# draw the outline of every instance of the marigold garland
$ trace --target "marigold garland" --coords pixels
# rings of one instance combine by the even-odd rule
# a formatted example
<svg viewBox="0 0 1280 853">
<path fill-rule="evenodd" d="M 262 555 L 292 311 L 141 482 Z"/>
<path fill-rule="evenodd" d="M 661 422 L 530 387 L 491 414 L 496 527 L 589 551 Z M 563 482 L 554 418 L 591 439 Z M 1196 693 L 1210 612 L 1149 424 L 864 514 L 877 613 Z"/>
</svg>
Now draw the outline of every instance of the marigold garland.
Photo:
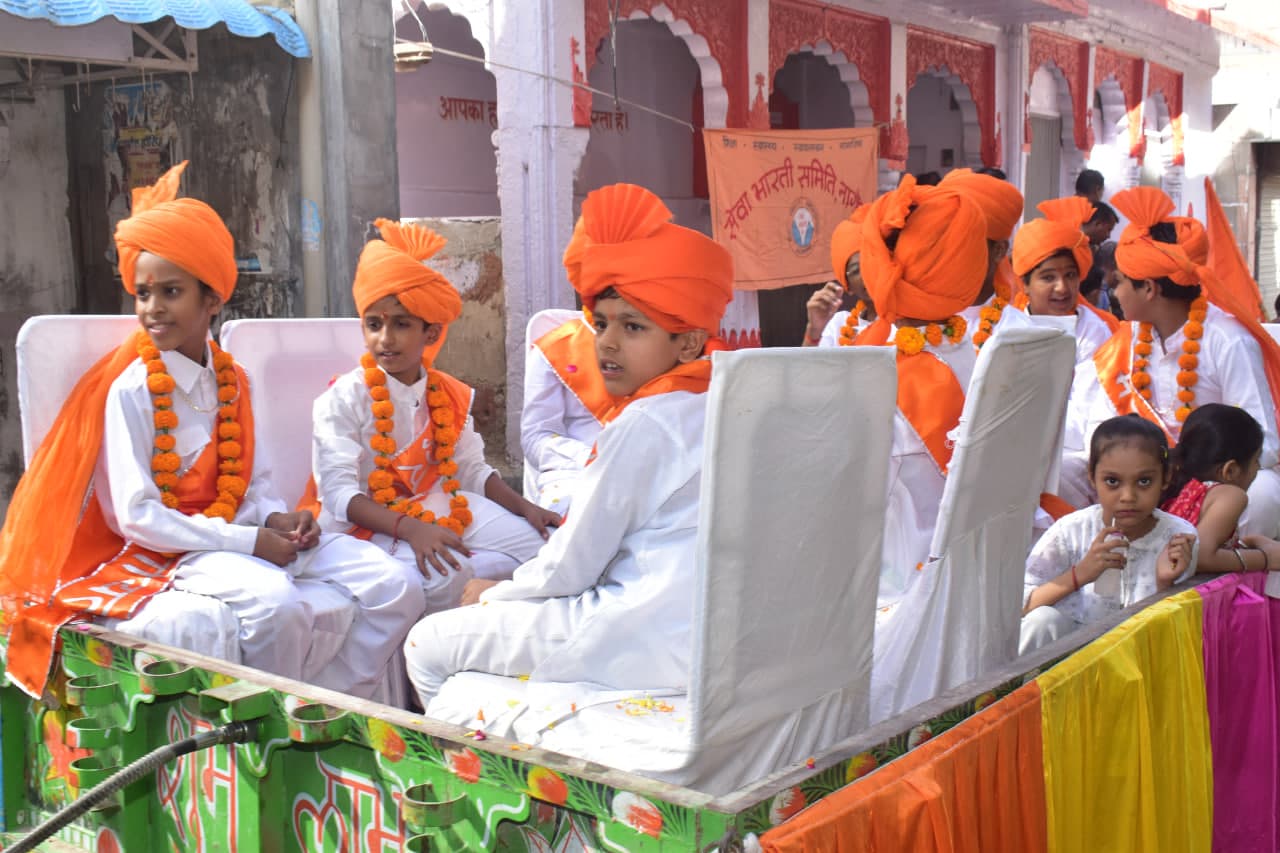
<svg viewBox="0 0 1280 853">
<path fill-rule="evenodd" d="M 866 306 L 864 300 L 858 300 L 853 308 L 849 313 L 839 333 L 839 346 L 852 346 L 858 333 L 858 325 Z"/>
<path fill-rule="evenodd" d="M 1182 405 L 1174 412 L 1179 423 L 1185 421 L 1194 408 L 1195 387 L 1198 382 L 1198 358 L 1207 310 L 1208 299 L 1203 294 L 1191 303 L 1187 321 L 1182 328 L 1184 339 L 1177 362 L 1179 369 L 1176 379 L 1179 387 L 1177 398 Z M 1140 323 L 1130 378 L 1134 388 L 1146 401 L 1151 402 L 1151 378 L 1148 372 L 1153 346 L 1153 329 L 1150 323 Z"/>
<path fill-rule="evenodd" d="M 954 344 L 960 342 L 964 337 L 967 327 L 966 321 L 958 315 L 954 315 L 941 323 L 928 323 L 923 328 L 923 333 L 919 327 L 902 326 L 897 329 L 894 336 L 894 342 L 899 352 L 909 356 L 915 355 L 922 351 L 927 343 L 932 346 L 939 346 L 944 339 Z"/>
<path fill-rule="evenodd" d="M 236 419 L 236 405 L 240 391 L 233 358 L 218 347 L 216 343 L 210 342 L 220 404 L 216 418 L 219 462 L 219 475 L 216 481 L 217 497 L 202 512 L 205 516 L 233 522 L 248 486 L 240 475 L 243 469 L 240 425 Z M 152 395 L 154 430 L 152 468 L 153 481 L 160 491 L 162 503 L 170 509 L 178 509 L 180 502 L 175 490 L 178 485 L 181 460 L 176 451 L 176 439 L 173 433 L 179 426 L 171 395 L 177 385 L 168 372 L 159 350 L 149 339 L 138 346 L 138 354 L 147 369 L 147 388 Z"/>
<path fill-rule="evenodd" d="M 369 474 L 368 483 L 372 499 L 392 510 L 428 524 L 434 523 L 461 536 L 472 520 L 466 497 L 460 494 L 461 484 L 451 477 L 459 470 L 453 457 L 459 435 L 448 395 L 441 387 L 433 371 L 428 371 L 427 396 L 428 414 L 432 425 L 433 453 L 439 475 L 446 478 L 441 484 L 443 491 L 450 495 L 450 512 L 448 516 L 438 517 L 418 502 L 400 496 L 395 489 L 395 477 L 390 471 L 397 446 L 392 433 L 394 429 L 394 405 L 391 401 L 385 373 L 377 367 L 376 360 L 368 352 L 361 357 L 365 383 L 369 389 L 376 433 L 370 440 L 370 446 L 375 452 L 375 470 Z"/>
<path fill-rule="evenodd" d="M 1008 303 L 1004 300 L 997 296 L 990 304 L 982 307 L 979 313 L 979 326 L 972 337 L 976 349 L 980 349 L 991 336 L 994 328 L 1000 321 L 1003 311 Z"/>
</svg>

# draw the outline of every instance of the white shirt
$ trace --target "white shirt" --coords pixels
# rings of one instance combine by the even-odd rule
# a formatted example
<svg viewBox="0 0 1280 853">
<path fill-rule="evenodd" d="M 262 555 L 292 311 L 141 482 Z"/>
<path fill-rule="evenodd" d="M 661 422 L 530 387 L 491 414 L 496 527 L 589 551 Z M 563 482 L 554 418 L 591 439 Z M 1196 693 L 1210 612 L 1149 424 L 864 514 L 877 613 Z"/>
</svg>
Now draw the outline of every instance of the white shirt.
<svg viewBox="0 0 1280 853">
<path fill-rule="evenodd" d="M 1195 389 L 1195 404 L 1224 403 L 1245 409 L 1262 426 L 1264 435 L 1260 466 L 1267 469 L 1276 465 L 1280 448 L 1275 408 L 1267 382 L 1259 346 L 1242 324 L 1211 304 L 1207 309 L 1197 371 L 1198 379 Z M 1116 415 L 1115 407 L 1100 384 L 1094 362 L 1090 359 L 1079 364 L 1074 378 L 1063 451 L 1086 452 L 1094 429 L 1104 420 Z M 1153 330 L 1153 349 L 1148 370 L 1151 381 L 1151 403 L 1170 433 L 1176 439 L 1182 427 L 1175 414 L 1180 404 L 1177 398 L 1178 357 L 1182 355 L 1183 329 L 1179 329 L 1165 341 Z M 1136 322 L 1132 330 L 1133 343 L 1137 342 L 1138 330 Z"/>
<path fill-rule="evenodd" d="M 911 424 L 900 410 L 895 413 L 892 452 L 889 468 L 888 503 L 878 606 L 886 607 L 900 599 L 914 577 L 917 565 L 927 562 L 945 482 L 945 476 Z M 932 352 L 951 368 L 962 390 L 966 392 L 976 363 L 974 344 L 967 337 L 956 344 L 944 343 L 936 347 L 930 346 L 914 358 L 930 358 Z"/>
<path fill-rule="evenodd" d="M 1197 535 L 1195 527 L 1185 520 L 1156 509 L 1153 513 L 1157 524 L 1147 535 L 1127 543 L 1128 556 L 1123 570 L 1107 570 L 1096 582 L 1086 584 L 1053 605 L 1058 611 L 1079 623 L 1088 623 L 1157 593 L 1157 561 L 1169 541 L 1177 534 Z M 1100 504 L 1095 504 L 1065 516 L 1054 523 L 1033 548 L 1027 562 L 1024 586 L 1024 604 L 1037 587 L 1068 571 L 1086 556 L 1096 536 L 1105 527 Z M 1180 581 L 1193 575 L 1198 558 L 1198 541 L 1194 544 L 1189 568 L 1176 580 Z"/>
<path fill-rule="evenodd" d="M 1062 316 L 1054 315 L 1027 315 L 1032 324 L 1060 329 L 1076 338 L 1076 365 L 1092 358 L 1097 349 L 1111 337 L 1112 332 L 1105 322 L 1085 306 L 1077 306 L 1074 314 Z"/>
<path fill-rule="evenodd" d="M 540 494 L 551 483 L 578 477 L 583 469 L 602 426 L 573 392 L 567 387 L 553 368 L 540 348 L 531 344 L 525 360 L 524 401 L 521 417 L 521 447 L 525 461 L 533 471 L 536 486 Z M 595 370 L 597 365 L 591 364 L 581 368 Z"/>
<path fill-rule="evenodd" d="M 586 682 L 618 689 L 688 688 L 695 575 L 694 561 L 707 396 L 678 390 L 633 401 L 598 437 L 596 459 L 585 470 L 567 520 L 533 559 L 516 569 L 513 578 L 485 591 L 481 601 L 553 599 L 542 606 L 559 609 L 569 640 L 555 655 L 539 664 L 530 675 L 534 681 Z M 557 618 L 548 618 L 539 624 L 555 624 Z"/>
<path fill-rule="evenodd" d="M 323 508 L 318 522 L 325 532 L 337 532 L 350 524 L 346 510 L 355 495 L 368 495 L 368 478 L 375 466 L 370 441 L 375 433 L 371 402 L 362 367 L 356 367 L 336 380 L 313 404 L 313 472 Z M 421 435 L 427 458 L 431 459 L 432 439 L 428 429 L 429 408 L 426 402 L 426 373 L 416 383 L 407 386 L 388 374 L 385 381 L 395 410 L 393 437 L 399 452 Z M 496 471 L 485 462 L 483 438 L 475 431 L 469 408 L 452 457 L 458 466 L 457 478 L 463 491 L 483 494 L 485 482 Z M 427 494 L 441 492 L 442 476 L 427 490 L 415 489 L 414 498 L 419 500 Z M 428 473 L 423 471 L 410 479 L 419 484 Z"/>
<path fill-rule="evenodd" d="M 270 467 L 263 442 L 254 442 L 253 471 L 234 523 L 200 514 L 187 515 L 164 506 L 152 476 L 151 461 L 154 452 L 154 409 L 145 364 L 138 358 L 112 384 L 107 395 L 103 441 L 95 472 L 95 494 L 109 527 L 127 541 L 164 554 L 222 550 L 253 554 L 259 529 L 271 513 L 289 511 L 270 483 Z M 181 463 L 180 476 L 192 466 L 211 440 L 218 405 L 216 381 L 210 352 L 206 346 L 205 367 L 172 350 L 160 354 L 176 387 L 171 396 L 179 425 L 173 433 Z"/>
</svg>

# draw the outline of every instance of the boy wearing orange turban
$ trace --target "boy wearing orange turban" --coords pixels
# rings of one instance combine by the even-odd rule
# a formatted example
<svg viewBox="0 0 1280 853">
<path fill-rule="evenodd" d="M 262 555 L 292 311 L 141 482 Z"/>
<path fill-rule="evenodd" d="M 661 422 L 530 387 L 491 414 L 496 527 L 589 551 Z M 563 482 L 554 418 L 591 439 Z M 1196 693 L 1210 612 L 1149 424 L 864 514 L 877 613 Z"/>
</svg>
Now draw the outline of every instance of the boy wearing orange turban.
<svg viewBox="0 0 1280 853">
<path fill-rule="evenodd" d="M 1093 216 L 1094 208 L 1085 198 L 1075 196 L 1043 202 L 1037 207 L 1045 216 L 1025 224 L 1014 239 L 1012 263 L 1013 272 L 1022 279 L 1026 294 L 1025 310 L 1035 324 L 1053 326 L 1075 336 L 1077 343 L 1077 363 L 1092 358 L 1094 353 L 1119 327 L 1118 321 L 1090 305 L 1079 296 L 1080 283 L 1092 268 L 1093 255 L 1088 238 L 1081 227 Z"/>
<path fill-rule="evenodd" d="M 579 315 L 534 340 L 526 353 L 523 407 L 521 417 L 521 443 L 526 469 L 526 489 L 539 505 L 562 514 L 568 513 L 572 497 L 603 424 L 602 420 L 612 403 L 599 372 L 591 367 L 595 362 L 595 336 L 588 317 Z"/>
<path fill-rule="evenodd" d="M 1013 274 L 1008 257 L 1011 237 L 1023 214 L 1024 202 L 1022 194 L 1010 183 L 993 176 L 962 168 L 948 172 L 939 185 L 965 196 L 978 206 L 985 221 L 988 264 L 983 284 L 973 304 L 960 313 L 967 323 L 970 337 L 979 346 L 988 339 L 1003 320 L 1005 307 L 1016 302 L 1021 295 L 1020 283 Z"/>
<path fill-rule="evenodd" d="M 857 345 L 894 344 L 898 350 L 898 406 L 890 471 L 889 498 L 879 599 L 882 607 L 896 602 L 906 590 L 918 564 L 926 561 L 952 451 L 947 435 L 957 427 L 977 355 L 961 313 L 974 303 L 991 269 L 987 220 L 977 202 L 951 188 L 918 186 L 909 174 L 896 189 L 870 204 L 862 232 L 861 261 L 864 280 L 878 311 L 878 320 L 858 336 Z"/>
<path fill-rule="evenodd" d="M 545 682 L 584 682 L 595 687 L 572 688 L 579 707 L 590 705 L 597 688 L 636 690 L 685 688 L 689 681 L 694 554 L 707 387 L 712 367 L 704 352 L 732 296 L 732 264 L 727 251 L 700 233 L 670 223 L 671 213 L 651 191 L 621 183 L 588 194 L 564 259 L 569 278 L 594 319 L 597 369 L 613 401 L 565 525 L 512 579 L 486 589 L 480 606 L 438 613 L 423 620 L 410 634 L 405 651 L 410 676 L 429 716 L 475 724 L 476 704 L 469 696 L 451 702 L 448 691 L 433 702 L 449 675 L 467 670 L 529 677 L 530 706 L 541 707 L 533 697 L 556 687 Z M 561 717 L 567 701 L 556 703 Z"/>
<path fill-rule="evenodd" d="M 211 207 L 194 199 L 175 199 L 184 163 L 167 172 L 154 187 L 135 191 L 132 216 L 119 224 L 115 236 L 123 285 L 133 296 L 141 329 L 91 369 L 73 391 L 17 489 L 0 544 L 5 609 L 12 613 L 7 671 L 31 695 L 41 695 L 60 626 L 72 618 L 101 617 L 118 630 L 205 653 L 221 648 L 222 637 L 207 634 L 210 601 L 232 613 L 229 656 L 255 667 L 368 698 L 387 686 L 382 676 L 423 602 L 414 578 L 375 548 L 346 536 L 321 536 L 310 513 L 288 512 L 269 481 L 269 468 L 256 437 L 248 380 L 233 359 L 208 338 L 210 322 L 233 292 L 237 276 L 232 237 Z M 311 578 L 337 584 L 352 596 L 353 627 L 341 637 L 317 636 L 307 593 L 294 580 Z"/>
<path fill-rule="evenodd" d="M 443 249 L 447 241 L 429 228 L 381 219 L 375 222 L 382 236 L 366 244 L 358 262 L 353 291 L 367 349 L 360 365 L 338 378 L 313 406 L 313 470 L 322 529 L 354 529 L 419 574 L 429 612 L 457 605 L 471 576 L 505 577 L 536 552 L 560 516 L 517 495 L 485 461 L 483 439 L 475 430 L 472 416 L 473 388 L 432 366 L 450 324 L 460 316 L 463 301 L 446 277 L 423 263 Z"/>
<path fill-rule="evenodd" d="M 875 319 L 875 309 L 863 283 L 859 259 L 862 225 L 866 215 L 867 205 L 859 205 L 847 219 L 837 224 L 832 234 L 831 247 L 832 272 L 836 280 L 828 283 L 813 293 L 806 305 L 808 320 L 802 347 L 835 347 L 840 345 L 842 338 L 850 343 L 857 334 Z M 846 294 L 855 300 L 851 310 L 839 310 Z"/>
<path fill-rule="evenodd" d="M 1081 462 L 1094 428 L 1102 421 L 1118 414 L 1136 413 L 1163 428 L 1173 443 L 1179 436 L 1182 422 L 1196 406 L 1209 402 L 1234 404 L 1248 411 L 1265 429 L 1259 474 L 1250 490 L 1249 532 L 1274 536 L 1280 526 L 1280 476 L 1273 470 L 1278 458 L 1276 395 L 1280 388 L 1280 350 L 1267 332 L 1249 315 L 1248 307 L 1233 305 L 1205 264 L 1208 248 L 1203 228 L 1193 220 L 1169 217 L 1174 207 L 1168 196 L 1156 188 L 1140 187 L 1116 193 L 1111 202 L 1129 221 L 1115 250 L 1119 279 L 1115 294 L 1128 322 L 1076 372 L 1064 444 L 1063 482 L 1078 491 L 1081 506 L 1089 502 Z"/>
</svg>

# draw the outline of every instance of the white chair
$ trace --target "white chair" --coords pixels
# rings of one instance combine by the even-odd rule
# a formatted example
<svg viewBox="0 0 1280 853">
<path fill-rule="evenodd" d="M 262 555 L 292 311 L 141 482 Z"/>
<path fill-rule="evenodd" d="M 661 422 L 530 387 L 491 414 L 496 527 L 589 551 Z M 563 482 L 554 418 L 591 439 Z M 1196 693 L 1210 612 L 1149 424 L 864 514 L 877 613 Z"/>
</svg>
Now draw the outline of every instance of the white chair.
<svg viewBox="0 0 1280 853">
<path fill-rule="evenodd" d="M 246 369 L 251 381 L 255 421 L 261 425 L 258 442 L 265 447 L 272 469 L 272 480 L 280 496 L 292 507 L 299 501 L 312 470 L 312 404 L 328 387 L 333 378 L 356 367 L 365 349 L 359 318 L 310 318 L 302 319 L 247 319 L 227 321 L 221 328 L 220 343 Z"/>
<path fill-rule="evenodd" d="M 23 324 L 16 338 L 18 400 L 25 462 L 29 463 L 75 385 L 93 364 L 123 343 L 138 326 L 136 317 L 129 315 L 50 315 L 32 317 Z M 176 646 L 236 663 L 240 662 L 239 621 L 229 607 L 219 600 L 168 589 L 150 598 L 142 609 L 129 620 L 101 619 L 100 623 L 153 642 Z"/>
<path fill-rule="evenodd" d="M 927 563 L 901 601 L 877 624 L 872 689 L 872 722 L 878 722 L 1014 659 L 1017 654 L 1025 562 L 1031 540 L 1032 522 L 1044 480 L 1035 474 L 1060 452 L 1062 418 L 1073 375 L 1075 339 L 1051 328 L 1032 327 L 1003 330 L 983 346 L 968 390 L 930 553 L 939 556 Z"/>
<path fill-rule="evenodd" d="M 464 672 L 449 679 L 433 704 L 459 709 L 458 722 L 471 723 L 479 706 L 489 721 L 506 716 L 504 734 L 553 750 L 717 795 L 802 760 L 867 724 L 875 601 L 879 577 L 896 388 L 895 358 L 889 348 L 748 350 L 715 354 L 708 410 L 697 551 L 692 660 L 688 695 L 661 698 L 670 711 L 633 716 L 636 705 L 609 702 L 575 710 L 549 726 L 538 715 L 553 694 L 558 708 L 570 709 L 574 685 L 547 685 Z M 511 703 L 533 709 L 530 714 L 508 709 Z"/>
<path fill-rule="evenodd" d="M 524 397 L 526 401 L 534 394 L 530 384 L 535 382 L 545 362 L 539 354 L 535 353 L 535 342 L 544 335 L 573 319 L 582 315 L 579 311 L 570 309 L 545 309 L 535 313 L 530 319 L 526 327 L 525 344 L 525 362 Z M 538 472 L 526 457 L 523 462 L 523 481 L 522 488 L 524 496 L 537 502 L 539 489 L 537 484 Z"/>
</svg>

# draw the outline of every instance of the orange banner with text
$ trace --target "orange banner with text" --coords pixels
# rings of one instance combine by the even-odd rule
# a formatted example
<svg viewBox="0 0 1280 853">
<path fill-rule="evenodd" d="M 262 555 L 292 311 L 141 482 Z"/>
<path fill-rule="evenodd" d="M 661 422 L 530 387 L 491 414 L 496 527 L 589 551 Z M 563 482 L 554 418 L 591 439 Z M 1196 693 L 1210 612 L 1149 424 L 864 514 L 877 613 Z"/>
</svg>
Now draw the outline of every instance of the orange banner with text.
<svg viewBox="0 0 1280 853">
<path fill-rule="evenodd" d="M 732 253 L 736 288 L 747 290 L 773 289 L 798 284 L 830 281 L 830 237 L 837 223 L 846 218 L 857 205 L 873 200 L 877 186 L 878 132 L 875 128 L 798 131 L 704 130 L 714 238 Z"/>
</svg>

